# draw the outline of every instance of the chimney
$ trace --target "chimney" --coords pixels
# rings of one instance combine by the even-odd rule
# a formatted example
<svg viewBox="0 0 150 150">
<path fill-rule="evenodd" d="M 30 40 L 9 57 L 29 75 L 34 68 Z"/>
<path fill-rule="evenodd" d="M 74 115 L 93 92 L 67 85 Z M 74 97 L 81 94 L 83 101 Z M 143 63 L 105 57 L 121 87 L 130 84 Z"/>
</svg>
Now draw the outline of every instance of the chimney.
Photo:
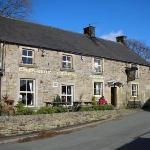
<svg viewBox="0 0 150 150">
<path fill-rule="evenodd" d="M 123 35 L 121 36 L 117 36 L 116 38 L 116 42 L 123 43 L 121 44 L 125 45 L 125 41 L 127 37 Z"/>
<path fill-rule="evenodd" d="M 89 36 L 90 37 L 95 37 L 95 27 L 94 27 L 90 25 L 89 26 L 84 28 L 83 31 L 84 29 L 84 34 Z"/>
</svg>

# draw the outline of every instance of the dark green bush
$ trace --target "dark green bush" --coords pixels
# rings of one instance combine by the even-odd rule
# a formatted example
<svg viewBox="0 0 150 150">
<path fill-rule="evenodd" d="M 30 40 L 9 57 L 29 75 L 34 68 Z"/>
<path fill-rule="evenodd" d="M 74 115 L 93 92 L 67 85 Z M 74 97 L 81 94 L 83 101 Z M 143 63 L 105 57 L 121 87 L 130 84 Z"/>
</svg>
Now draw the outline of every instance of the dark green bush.
<svg viewBox="0 0 150 150">
<path fill-rule="evenodd" d="M 34 110 L 32 108 L 24 107 L 25 108 L 17 109 L 15 113 L 17 115 L 31 115 L 35 114 Z"/>
<path fill-rule="evenodd" d="M 37 114 L 45 114 L 58 113 L 68 112 L 68 108 L 61 106 L 57 107 L 41 107 L 41 108 L 37 110 Z"/>
<path fill-rule="evenodd" d="M 41 107 L 41 108 L 37 110 L 37 114 L 50 114 L 55 112 L 54 109 L 55 108 L 49 107 Z"/>
<path fill-rule="evenodd" d="M 93 111 L 94 110 L 92 106 L 83 106 L 79 108 L 79 111 Z"/>
<path fill-rule="evenodd" d="M 68 112 L 69 111 L 67 107 L 60 106 L 58 107 L 53 107 L 55 113 L 59 113 Z"/>
<path fill-rule="evenodd" d="M 115 108 L 111 105 L 107 104 L 105 105 L 100 105 L 88 106 L 84 106 L 80 107 L 78 111 L 92 111 L 105 110 L 112 110 Z"/>
<path fill-rule="evenodd" d="M 20 100 L 16 106 L 15 114 L 18 115 L 31 115 L 36 113 L 34 111 L 33 108 L 31 108 L 25 107 L 25 106 Z"/>
<path fill-rule="evenodd" d="M 93 106 L 93 109 L 96 110 L 113 110 L 115 108 L 113 106 L 109 104 L 104 104 L 106 105 L 99 105 Z"/>
</svg>

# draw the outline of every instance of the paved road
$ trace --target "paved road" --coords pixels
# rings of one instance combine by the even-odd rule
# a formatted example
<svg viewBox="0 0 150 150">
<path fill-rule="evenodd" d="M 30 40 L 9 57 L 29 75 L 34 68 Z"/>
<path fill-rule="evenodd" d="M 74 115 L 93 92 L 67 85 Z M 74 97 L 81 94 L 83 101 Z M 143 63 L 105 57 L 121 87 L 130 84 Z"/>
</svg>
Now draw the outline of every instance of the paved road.
<svg viewBox="0 0 150 150">
<path fill-rule="evenodd" d="M 4 144 L 0 145 L 0 150 L 150 150 L 150 112 L 138 112 L 138 113 L 122 118 L 124 119 L 115 120 L 103 123 L 98 125 L 94 127 L 89 127 L 82 129 L 83 130 L 73 132 L 73 133 L 61 135 L 46 139 L 29 142 L 23 143 Z"/>
</svg>

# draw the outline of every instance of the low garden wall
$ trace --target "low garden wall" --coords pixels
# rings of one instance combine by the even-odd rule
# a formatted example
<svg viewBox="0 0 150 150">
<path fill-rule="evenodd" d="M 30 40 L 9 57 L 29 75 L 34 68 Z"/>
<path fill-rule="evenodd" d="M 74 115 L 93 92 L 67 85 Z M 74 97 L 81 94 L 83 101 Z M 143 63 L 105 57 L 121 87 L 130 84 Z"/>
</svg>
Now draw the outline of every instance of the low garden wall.
<svg viewBox="0 0 150 150">
<path fill-rule="evenodd" d="M 70 112 L 62 113 L 44 114 L 30 115 L 12 116 L 0 116 L 0 137 L 7 136 L 23 134 L 39 131 L 45 130 L 49 130 L 54 128 L 63 127 L 68 127 L 66 126 L 81 124 L 93 121 L 102 120 L 108 118 L 106 117 L 111 117 L 117 115 L 117 110 L 106 110 L 104 111 L 97 111 L 79 112 Z"/>
</svg>

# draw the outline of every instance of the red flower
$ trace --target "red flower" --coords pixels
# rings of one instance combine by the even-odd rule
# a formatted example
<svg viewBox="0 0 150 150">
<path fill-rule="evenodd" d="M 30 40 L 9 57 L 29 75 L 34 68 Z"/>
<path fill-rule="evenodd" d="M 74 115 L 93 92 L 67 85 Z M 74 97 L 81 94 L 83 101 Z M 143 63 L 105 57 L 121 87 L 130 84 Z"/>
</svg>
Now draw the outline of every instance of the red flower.
<svg viewBox="0 0 150 150">
<path fill-rule="evenodd" d="M 102 105 L 103 105 L 107 104 L 107 100 L 103 98 L 100 98 L 99 100 L 99 104 Z"/>
</svg>

